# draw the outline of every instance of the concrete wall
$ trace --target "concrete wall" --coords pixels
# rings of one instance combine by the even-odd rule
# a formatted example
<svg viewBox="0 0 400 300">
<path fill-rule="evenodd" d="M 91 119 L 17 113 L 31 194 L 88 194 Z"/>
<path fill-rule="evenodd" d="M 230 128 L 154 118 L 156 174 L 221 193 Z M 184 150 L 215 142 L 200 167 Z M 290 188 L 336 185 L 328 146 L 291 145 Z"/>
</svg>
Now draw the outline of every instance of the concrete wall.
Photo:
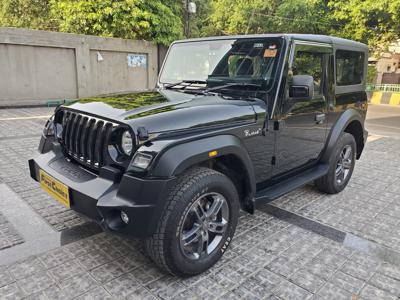
<svg viewBox="0 0 400 300">
<path fill-rule="evenodd" d="M 159 63 L 158 47 L 150 42 L 90 36 L 53 32 L 11 28 L 0 28 L 0 105 L 27 104 L 59 99 L 69 99 L 113 93 L 153 89 L 156 83 Z M 139 55 L 144 55 L 147 61 L 147 65 L 137 66 L 128 63 L 128 54 Z"/>
</svg>

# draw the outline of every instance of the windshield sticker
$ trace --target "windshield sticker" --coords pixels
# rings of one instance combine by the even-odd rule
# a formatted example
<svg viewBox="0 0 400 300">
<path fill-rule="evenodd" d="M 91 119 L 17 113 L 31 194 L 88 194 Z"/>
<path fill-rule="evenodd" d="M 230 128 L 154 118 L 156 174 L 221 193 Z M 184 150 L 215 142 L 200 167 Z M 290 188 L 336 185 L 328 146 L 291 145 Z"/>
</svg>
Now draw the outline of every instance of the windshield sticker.
<svg viewBox="0 0 400 300">
<path fill-rule="evenodd" d="M 271 58 L 276 57 L 277 51 L 277 49 L 265 49 L 264 53 L 264 57 L 267 58 Z"/>
<path fill-rule="evenodd" d="M 254 43 L 253 48 L 264 48 L 264 44 L 262 43 Z"/>
</svg>

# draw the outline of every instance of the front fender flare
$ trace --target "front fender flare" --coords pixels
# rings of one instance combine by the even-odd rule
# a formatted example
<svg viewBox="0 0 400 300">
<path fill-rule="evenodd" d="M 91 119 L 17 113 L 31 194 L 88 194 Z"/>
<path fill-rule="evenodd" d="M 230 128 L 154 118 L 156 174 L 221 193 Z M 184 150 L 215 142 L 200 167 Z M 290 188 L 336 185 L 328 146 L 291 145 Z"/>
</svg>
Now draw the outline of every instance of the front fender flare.
<svg viewBox="0 0 400 300">
<path fill-rule="evenodd" d="M 256 185 L 254 175 L 254 168 L 248 153 L 245 147 L 240 140 L 240 139 L 232 135 L 222 135 L 186 142 L 170 147 L 164 152 L 160 153 L 151 171 L 150 170 L 151 175 L 158 177 L 168 177 L 177 176 L 189 167 L 206 161 L 210 159 L 209 152 L 216 150 L 219 152 L 215 158 L 230 154 L 235 156 L 241 160 L 247 174 L 242 174 L 249 179 L 251 194 L 255 194 Z"/>
</svg>

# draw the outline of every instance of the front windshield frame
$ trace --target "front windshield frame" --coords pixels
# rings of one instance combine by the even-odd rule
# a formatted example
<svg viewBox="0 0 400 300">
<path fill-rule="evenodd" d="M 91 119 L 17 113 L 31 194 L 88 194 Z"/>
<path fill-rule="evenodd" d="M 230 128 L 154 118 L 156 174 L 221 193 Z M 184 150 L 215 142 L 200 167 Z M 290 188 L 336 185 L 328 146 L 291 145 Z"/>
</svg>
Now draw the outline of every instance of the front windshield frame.
<svg viewBox="0 0 400 300">
<path fill-rule="evenodd" d="M 270 91 L 278 80 L 280 75 L 279 68 L 282 67 L 281 62 L 284 57 L 286 44 L 283 36 L 274 36 L 260 37 L 256 36 L 248 37 L 230 37 L 228 36 L 224 39 L 219 38 L 217 39 L 206 39 L 186 41 L 179 41 L 172 44 L 168 51 L 160 72 L 158 79 L 158 86 L 162 88 L 171 84 L 175 84 L 180 82 L 180 79 L 171 80 L 171 78 L 163 78 L 166 66 L 168 68 L 168 59 L 171 58 L 171 54 L 175 46 L 181 47 L 190 44 L 190 46 L 201 43 L 205 44 L 214 43 L 222 43 L 226 42 L 237 43 L 265 43 L 265 45 L 270 45 L 275 42 L 277 52 L 276 56 L 273 57 L 272 68 L 268 78 L 261 77 L 247 78 L 219 78 L 210 74 L 204 79 L 206 82 L 205 86 L 208 87 L 220 86 L 232 83 L 241 83 L 260 84 L 260 88 L 256 89 L 265 92 Z M 232 51 L 232 47 L 228 50 L 215 65 L 214 69 L 218 68 L 217 67 L 230 51 Z M 182 78 L 182 81 L 189 80 L 200 80 L 200 78 Z M 262 48 L 262 51 L 266 50 L 268 48 Z"/>
</svg>

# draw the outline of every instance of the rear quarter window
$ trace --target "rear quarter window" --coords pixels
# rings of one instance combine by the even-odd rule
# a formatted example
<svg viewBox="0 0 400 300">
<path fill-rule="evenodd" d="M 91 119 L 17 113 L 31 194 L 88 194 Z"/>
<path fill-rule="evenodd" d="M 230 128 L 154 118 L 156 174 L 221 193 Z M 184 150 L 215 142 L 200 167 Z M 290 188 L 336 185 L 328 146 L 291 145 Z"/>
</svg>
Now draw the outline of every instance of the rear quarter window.
<svg viewBox="0 0 400 300">
<path fill-rule="evenodd" d="M 364 74 L 364 63 L 365 53 L 361 52 L 342 50 L 336 50 L 336 84 L 339 86 L 356 85 L 362 83 Z"/>
</svg>

